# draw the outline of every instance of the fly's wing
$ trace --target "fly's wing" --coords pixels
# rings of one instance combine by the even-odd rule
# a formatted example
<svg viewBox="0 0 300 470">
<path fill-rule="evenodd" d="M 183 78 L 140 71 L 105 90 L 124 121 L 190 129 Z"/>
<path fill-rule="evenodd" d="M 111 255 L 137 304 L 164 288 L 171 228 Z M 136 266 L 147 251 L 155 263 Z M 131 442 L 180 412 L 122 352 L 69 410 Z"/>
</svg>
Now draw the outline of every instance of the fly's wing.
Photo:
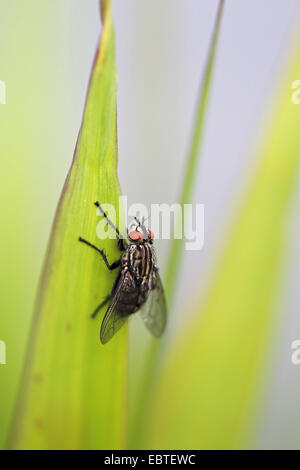
<svg viewBox="0 0 300 470">
<path fill-rule="evenodd" d="M 160 337 L 165 329 L 167 317 L 167 307 L 165 298 L 164 291 L 160 277 L 158 271 L 153 273 L 153 289 L 149 291 L 148 297 L 145 303 L 139 311 L 139 314 L 143 320 L 145 325 L 152 334 L 156 337 Z"/>
<path fill-rule="evenodd" d="M 112 301 L 107 310 L 101 325 L 100 334 L 100 338 L 102 345 L 108 342 L 123 325 L 127 321 L 127 316 L 122 315 L 118 312 L 116 308 L 119 297 L 124 285 L 124 279 L 121 278 L 118 284 Z"/>
</svg>

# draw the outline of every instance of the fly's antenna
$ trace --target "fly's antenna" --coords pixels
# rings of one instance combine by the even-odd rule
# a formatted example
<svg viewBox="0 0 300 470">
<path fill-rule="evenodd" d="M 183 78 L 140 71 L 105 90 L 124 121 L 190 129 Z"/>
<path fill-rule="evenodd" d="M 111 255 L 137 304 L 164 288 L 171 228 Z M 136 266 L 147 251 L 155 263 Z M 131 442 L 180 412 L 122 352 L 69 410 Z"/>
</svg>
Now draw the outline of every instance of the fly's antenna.
<svg viewBox="0 0 300 470">
<path fill-rule="evenodd" d="M 136 226 L 137 230 L 140 226 L 141 227 L 142 224 L 141 223 L 137 217 L 134 217 L 134 219 L 137 225 Z M 131 224 L 129 226 L 130 229 L 134 224 L 134 222 L 131 222 Z"/>
<path fill-rule="evenodd" d="M 143 215 L 142 222 L 136 217 L 134 217 L 134 219 L 137 225 L 136 224 L 136 229 L 141 228 L 141 229 L 143 233 L 143 237 L 146 239 L 148 238 L 148 234 L 147 230 L 145 226 L 145 221 L 151 218 L 150 217 L 149 215 L 146 219 Z M 131 222 L 130 227 L 134 225 L 134 223 L 132 223 Z"/>
<path fill-rule="evenodd" d="M 134 219 L 137 223 L 138 224 L 137 227 L 140 227 L 145 224 L 145 222 L 151 218 L 151 216 L 146 217 L 146 219 L 143 215 L 142 222 L 140 222 L 140 220 L 136 217 L 134 217 Z"/>
</svg>

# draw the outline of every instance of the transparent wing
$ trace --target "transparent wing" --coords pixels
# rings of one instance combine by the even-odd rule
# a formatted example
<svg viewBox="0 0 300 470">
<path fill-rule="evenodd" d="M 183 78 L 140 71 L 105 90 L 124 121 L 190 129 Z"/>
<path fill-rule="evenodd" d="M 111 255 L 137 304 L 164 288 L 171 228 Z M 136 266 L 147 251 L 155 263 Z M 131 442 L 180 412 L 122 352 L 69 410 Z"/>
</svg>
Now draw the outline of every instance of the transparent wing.
<svg viewBox="0 0 300 470">
<path fill-rule="evenodd" d="M 100 334 L 100 338 L 102 345 L 108 342 L 123 325 L 127 321 L 127 316 L 122 315 L 117 311 L 116 306 L 125 281 L 121 279 L 118 284 L 113 299 L 108 308 L 105 315 L 101 325 Z"/>
<path fill-rule="evenodd" d="M 147 300 L 138 312 L 148 330 L 156 337 L 160 337 L 165 329 L 167 317 L 167 307 L 165 298 L 164 291 L 160 277 L 157 271 L 153 274 L 153 283 L 154 287 L 149 293 Z"/>
</svg>

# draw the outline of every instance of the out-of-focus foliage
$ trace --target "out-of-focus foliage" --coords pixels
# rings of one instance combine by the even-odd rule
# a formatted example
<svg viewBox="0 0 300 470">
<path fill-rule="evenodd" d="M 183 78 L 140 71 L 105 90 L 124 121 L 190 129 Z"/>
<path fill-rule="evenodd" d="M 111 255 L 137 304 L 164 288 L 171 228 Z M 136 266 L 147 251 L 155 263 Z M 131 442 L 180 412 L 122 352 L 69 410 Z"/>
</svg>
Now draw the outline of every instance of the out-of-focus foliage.
<svg viewBox="0 0 300 470">
<path fill-rule="evenodd" d="M 100 345 L 99 328 L 103 313 L 93 322 L 88 316 L 110 291 L 116 274 L 108 272 L 100 256 L 87 247 L 78 243 L 79 234 L 97 245 L 96 228 L 98 220 L 93 202 L 97 200 L 117 205 L 120 191 L 117 174 L 116 109 L 116 76 L 115 49 L 110 0 L 102 0 L 101 7 L 103 26 L 101 42 L 95 59 L 83 121 L 72 165 L 58 207 L 44 265 L 29 344 L 29 350 L 10 442 L 12 448 L 88 448 L 121 449 L 128 444 L 133 448 L 199 448 L 210 449 L 250 447 L 246 439 L 256 410 L 274 324 L 273 310 L 276 300 L 280 270 L 286 250 L 285 232 L 299 164 L 300 138 L 298 126 L 299 108 L 291 102 L 291 83 L 300 76 L 300 42 L 283 84 L 283 92 L 276 96 L 269 127 L 260 149 L 256 167 L 241 198 L 238 215 L 224 245 L 215 274 L 203 300 L 196 298 L 190 323 L 181 337 L 171 338 L 171 344 L 165 349 L 165 337 L 153 344 L 146 359 L 143 375 L 134 373 L 138 392 L 129 426 L 127 418 L 128 347 L 126 326 L 105 346 Z M 3 167 L 14 172 L 14 180 L 0 186 L 1 198 L 9 208 L 5 223 L 16 226 L 0 248 L 7 271 L 2 274 L 2 305 L 13 305 L 12 312 L 30 304 L 26 265 L 32 261 L 21 250 L 20 233 L 28 240 L 33 234 L 35 226 L 16 221 L 18 214 L 11 210 L 9 194 L 18 194 L 22 204 L 15 204 L 19 211 L 27 211 L 26 194 L 17 193 L 25 174 L 29 183 L 33 168 L 44 163 L 33 162 L 26 174 L 17 168 L 21 159 L 11 158 L 31 151 L 29 142 L 34 141 L 39 152 L 46 152 L 43 146 L 43 129 L 31 129 L 30 101 L 29 96 L 21 118 L 8 111 L 4 129 L 14 129 L 16 119 L 20 129 L 26 121 L 26 130 L 0 144 L 6 156 Z M 25 323 L 15 315 L 1 320 L 3 339 L 8 338 L 8 368 L 2 370 L 0 413 L 4 423 L 0 429 L 0 443 L 4 442 L 19 371 L 20 354 L 26 333 L 19 332 Z M 206 124 L 210 86 L 221 16 L 224 0 L 220 0 L 216 25 L 204 77 L 180 202 L 189 202 L 192 195 L 203 129 Z M 171 303 L 180 269 L 181 241 L 174 240 L 167 272 L 167 292 Z M 100 241 L 112 262 L 119 256 L 114 240 Z M 22 285 L 17 285 L 13 268 L 19 261 L 18 274 Z M 26 68 L 26 59 L 20 57 L 17 70 Z M 32 34 L 32 45 L 37 42 Z M 44 112 L 37 106 L 36 113 Z"/>
<path fill-rule="evenodd" d="M 202 77 L 200 86 L 197 106 L 195 112 L 195 122 L 188 157 L 186 161 L 186 165 L 185 174 L 183 178 L 180 199 L 180 203 L 182 207 L 191 201 L 195 182 L 198 163 L 200 156 L 200 150 L 209 100 L 210 89 L 212 81 L 215 58 L 224 5 L 224 0 L 220 0 L 217 13 L 211 42 L 208 53 L 206 66 Z M 145 406 L 148 402 L 152 392 L 152 385 L 156 373 L 162 345 L 165 338 L 161 338 L 160 343 L 153 339 L 145 358 L 145 363 L 140 372 L 140 377 L 134 379 L 136 383 L 136 398 L 133 403 L 130 415 L 131 421 L 129 443 L 133 446 L 139 446 L 139 442 L 143 441 L 144 416 Z M 166 276 L 166 283 L 165 287 L 170 310 L 172 306 L 172 302 L 180 269 L 180 265 L 183 249 L 183 239 L 178 239 L 174 238 L 172 242 Z"/>
<path fill-rule="evenodd" d="M 300 76 L 300 38 L 298 37 L 296 53 L 285 75 L 281 90 L 277 95 L 264 142 L 260 147 L 257 166 L 241 202 L 238 216 L 229 235 L 224 251 L 209 289 L 202 303 L 195 299 L 194 316 L 184 335 L 174 339 L 161 370 L 148 414 L 148 434 L 142 444 L 150 448 L 187 449 L 213 449 L 236 448 L 246 445 L 245 434 L 251 425 L 253 413 L 257 404 L 262 376 L 268 355 L 274 318 L 274 306 L 277 296 L 279 275 L 286 249 L 285 242 L 288 215 L 297 181 L 300 153 L 299 108 L 291 102 L 291 84 L 295 78 Z"/>
<path fill-rule="evenodd" d="M 212 39 L 208 53 L 207 62 L 203 75 L 198 100 L 195 118 L 195 123 L 191 141 L 189 154 L 187 159 L 185 173 L 182 184 L 182 188 L 179 201 L 182 207 L 186 204 L 191 202 L 196 179 L 198 163 L 200 158 L 203 133 L 205 125 L 207 113 L 209 105 L 209 98 L 213 75 L 213 71 L 221 23 L 225 0 L 220 0 Z M 183 240 L 174 238 L 172 242 L 171 251 L 167 270 L 166 281 L 166 290 L 170 298 L 174 292 L 179 271 L 179 267 L 182 254 L 183 244 Z"/>
</svg>

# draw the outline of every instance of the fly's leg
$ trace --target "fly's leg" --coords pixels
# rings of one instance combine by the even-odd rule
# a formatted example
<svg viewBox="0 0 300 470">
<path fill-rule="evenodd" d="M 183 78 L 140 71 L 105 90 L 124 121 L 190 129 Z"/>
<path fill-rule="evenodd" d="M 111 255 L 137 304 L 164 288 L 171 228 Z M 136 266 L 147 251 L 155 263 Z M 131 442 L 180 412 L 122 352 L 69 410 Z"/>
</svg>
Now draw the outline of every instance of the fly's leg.
<svg viewBox="0 0 300 470">
<path fill-rule="evenodd" d="M 98 207 L 101 213 L 106 219 L 107 223 L 114 229 L 118 236 L 118 246 L 121 252 L 125 250 L 125 245 L 123 237 L 117 227 L 113 224 L 111 220 L 110 220 L 98 201 L 97 201 L 93 204 L 97 207 Z"/>
<path fill-rule="evenodd" d="M 121 235 L 117 227 L 112 223 L 98 201 L 97 201 L 93 204 L 97 207 L 98 207 L 101 213 L 106 219 L 108 224 L 114 229 L 120 239 L 121 237 Z"/>
<path fill-rule="evenodd" d="M 121 262 L 121 260 L 119 259 L 111 264 L 109 264 L 109 262 L 103 250 L 101 250 L 86 240 L 80 237 L 79 236 L 79 241 L 84 243 L 94 249 L 101 254 L 102 257 L 106 265 L 109 270 L 113 270 L 119 267 Z"/>
<path fill-rule="evenodd" d="M 109 294 L 103 301 L 100 305 L 97 306 L 97 307 L 91 315 L 92 318 L 95 318 L 98 313 L 105 304 L 110 301 L 111 297 L 111 294 Z"/>
<path fill-rule="evenodd" d="M 143 215 L 142 220 L 142 222 L 140 222 L 140 220 L 136 217 L 134 217 L 134 220 L 137 222 L 138 226 L 139 228 L 142 224 L 143 226 L 146 221 L 147 220 L 151 217 L 149 215 L 146 219 Z"/>
</svg>

